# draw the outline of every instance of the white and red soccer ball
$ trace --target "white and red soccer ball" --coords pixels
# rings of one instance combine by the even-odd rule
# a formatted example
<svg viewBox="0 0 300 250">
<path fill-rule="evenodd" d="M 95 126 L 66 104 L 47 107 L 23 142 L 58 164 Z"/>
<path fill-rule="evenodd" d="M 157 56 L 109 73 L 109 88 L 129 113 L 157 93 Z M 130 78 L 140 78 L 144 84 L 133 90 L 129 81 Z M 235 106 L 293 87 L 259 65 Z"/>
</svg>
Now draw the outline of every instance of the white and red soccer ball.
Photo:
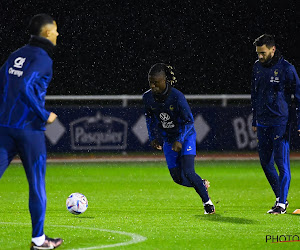
<svg viewBox="0 0 300 250">
<path fill-rule="evenodd" d="M 71 194 L 70 194 L 66 201 L 66 206 L 68 211 L 73 214 L 77 215 L 81 214 L 86 211 L 88 206 L 88 201 L 84 194 L 78 193 L 73 193 Z"/>
</svg>

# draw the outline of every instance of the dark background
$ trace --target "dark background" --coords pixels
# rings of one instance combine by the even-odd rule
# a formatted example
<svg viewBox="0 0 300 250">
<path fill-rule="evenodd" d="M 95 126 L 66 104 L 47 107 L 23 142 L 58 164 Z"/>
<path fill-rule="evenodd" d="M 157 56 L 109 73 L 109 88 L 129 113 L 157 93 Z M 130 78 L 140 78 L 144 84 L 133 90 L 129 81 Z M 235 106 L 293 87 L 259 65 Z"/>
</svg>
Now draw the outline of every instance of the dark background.
<svg viewBox="0 0 300 250">
<path fill-rule="evenodd" d="M 300 69 L 299 6 L 299 0 L 260 0 L 234 1 L 208 0 L 124 1 L 107 0 L 95 1 L 56 1 L 7 1 L 1 0 L 0 7 L 0 64 L 2 65 L 10 53 L 28 42 L 29 36 L 25 31 L 31 17 L 39 13 L 48 13 L 57 21 L 59 36 L 54 61 L 54 77 L 47 94 L 75 94 L 82 95 L 97 94 L 101 95 L 116 94 L 141 94 L 148 89 L 147 72 L 153 63 L 164 62 L 173 65 L 178 80 L 177 87 L 186 94 L 250 94 L 250 77 L 253 63 L 256 59 L 255 47 L 251 43 L 264 32 L 275 35 L 277 46 L 287 60 L 294 64 L 299 73 Z"/>
</svg>

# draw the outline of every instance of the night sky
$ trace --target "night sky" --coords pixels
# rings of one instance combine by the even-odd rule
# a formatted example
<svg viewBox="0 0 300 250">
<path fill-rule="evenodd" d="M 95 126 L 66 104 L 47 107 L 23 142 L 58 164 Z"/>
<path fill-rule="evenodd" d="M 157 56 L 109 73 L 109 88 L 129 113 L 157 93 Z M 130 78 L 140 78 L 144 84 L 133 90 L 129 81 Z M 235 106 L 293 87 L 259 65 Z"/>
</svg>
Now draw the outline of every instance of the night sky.
<svg viewBox="0 0 300 250">
<path fill-rule="evenodd" d="M 32 16 L 39 13 L 48 13 L 57 21 L 59 34 L 57 47 L 54 57 L 54 76 L 48 90 L 48 94 L 102 95 L 115 94 L 141 94 L 148 89 L 147 74 L 150 66 L 158 62 L 163 62 L 173 66 L 178 80 L 176 87 L 186 94 L 250 94 L 250 77 L 253 63 L 256 59 L 255 47 L 251 43 L 264 32 L 275 35 L 277 46 L 287 60 L 294 64 L 300 73 L 300 47 L 299 30 L 300 10 L 297 0 L 250 0 L 232 1 L 208 0 L 124 1 L 107 0 L 95 1 L 56 1 L 9 1 L 0 2 L 0 63 L 3 64 L 10 53 L 27 43 L 29 37 L 26 28 Z"/>
</svg>

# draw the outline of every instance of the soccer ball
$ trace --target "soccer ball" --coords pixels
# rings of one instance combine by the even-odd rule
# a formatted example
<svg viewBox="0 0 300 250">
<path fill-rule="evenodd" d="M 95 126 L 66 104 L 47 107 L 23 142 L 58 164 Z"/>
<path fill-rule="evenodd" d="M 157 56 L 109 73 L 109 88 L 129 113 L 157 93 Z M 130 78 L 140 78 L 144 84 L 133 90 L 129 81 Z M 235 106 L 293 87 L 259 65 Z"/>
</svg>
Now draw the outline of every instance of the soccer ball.
<svg viewBox="0 0 300 250">
<path fill-rule="evenodd" d="M 78 193 L 73 193 L 71 194 L 70 194 L 66 201 L 66 206 L 68 210 L 70 213 L 78 215 L 86 211 L 86 210 L 88 206 L 88 201 L 84 194 Z"/>
</svg>

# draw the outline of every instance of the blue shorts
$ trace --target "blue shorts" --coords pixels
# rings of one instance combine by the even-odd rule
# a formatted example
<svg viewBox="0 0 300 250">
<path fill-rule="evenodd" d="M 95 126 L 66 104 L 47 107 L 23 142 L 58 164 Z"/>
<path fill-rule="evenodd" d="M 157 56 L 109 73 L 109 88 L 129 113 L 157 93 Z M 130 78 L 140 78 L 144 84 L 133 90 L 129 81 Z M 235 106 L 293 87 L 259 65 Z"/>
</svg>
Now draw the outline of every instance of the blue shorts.
<svg viewBox="0 0 300 250">
<path fill-rule="evenodd" d="M 163 150 L 167 163 L 169 169 L 174 168 L 179 166 L 181 156 L 186 155 L 196 155 L 196 133 L 194 133 L 192 134 L 187 136 L 184 141 L 182 145 L 182 149 L 180 152 L 176 152 L 172 150 L 172 144 L 167 142 L 164 142 L 163 146 Z"/>
</svg>

